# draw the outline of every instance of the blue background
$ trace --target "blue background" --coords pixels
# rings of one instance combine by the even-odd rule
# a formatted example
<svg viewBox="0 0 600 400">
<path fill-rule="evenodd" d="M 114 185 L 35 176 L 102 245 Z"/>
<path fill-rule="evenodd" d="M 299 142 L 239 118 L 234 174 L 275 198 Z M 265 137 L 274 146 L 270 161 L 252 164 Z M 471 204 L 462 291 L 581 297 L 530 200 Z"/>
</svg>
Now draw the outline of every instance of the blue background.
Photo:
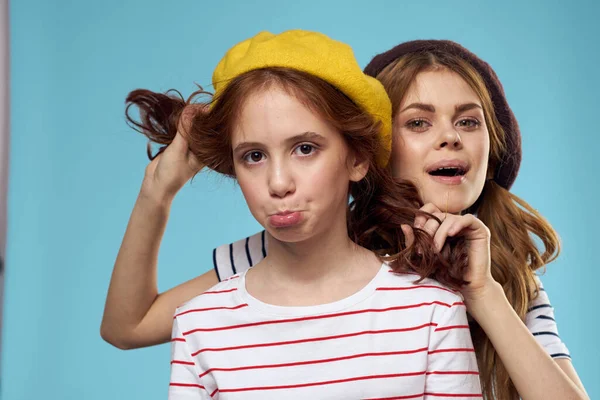
<svg viewBox="0 0 600 400">
<path fill-rule="evenodd" d="M 238 1 L 65 1 L 21 0 L 11 2 L 11 147 L 5 307 L 1 373 L 1 400 L 34 399 L 166 399 L 169 376 L 169 345 L 131 351 L 120 351 L 101 341 L 99 328 L 111 270 L 146 166 L 145 139 L 125 126 L 123 100 L 130 90 L 141 87 L 159 90 L 177 88 L 187 95 L 194 90 L 193 82 L 208 86 L 214 66 L 229 47 L 263 29 L 275 32 L 295 28 L 321 31 L 352 46 L 362 67 L 374 56 L 405 40 L 433 38 L 456 40 L 492 64 L 501 79 L 523 132 L 524 161 L 513 191 L 542 212 L 559 232 L 565 248 L 558 261 L 549 266 L 544 282 L 556 311 L 560 333 L 572 352 L 573 361 L 592 399 L 600 395 L 600 358 L 597 344 L 598 316 L 597 228 L 600 224 L 596 201 L 600 188 L 597 159 L 600 80 L 599 6 L 591 1 L 484 2 L 480 1 L 274 1 L 270 0 Z M 234 182 L 213 174 L 202 173 L 176 197 L 160 257 L 159 282 L 162 291 L 212 268 L 211 249 L 259 230 Z"/>
</svg>

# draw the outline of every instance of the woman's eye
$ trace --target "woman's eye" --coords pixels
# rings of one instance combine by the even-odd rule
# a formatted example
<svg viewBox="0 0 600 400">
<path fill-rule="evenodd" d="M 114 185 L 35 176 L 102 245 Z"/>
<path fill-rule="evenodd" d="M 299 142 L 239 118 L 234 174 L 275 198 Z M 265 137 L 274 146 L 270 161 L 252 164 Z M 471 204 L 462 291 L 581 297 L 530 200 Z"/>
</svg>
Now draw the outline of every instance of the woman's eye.
<svg viewBox="0 0 600 400">
<path fill-rule="evenodd" d="M 263 160 L 264 156 L 261 152 L 257 151 L 253 151 L 248 153 L 244 156 L 244 161 L 245 161 L 251 164 L 256 163 L 257 163 Z"/>
<path fill-rule="evenodd" d="M 309 155 L 313 153 L 315 149 L 313 145 L 307 144 L 302 144 L 298 146 L 297 146 L 295 150 L 296 154 L 301 155 Z"/>
<path fill-rule="evenodd" d="M 423 131 L 432 125 L 430 123 L 423 119 L 415 119 L 410 121 L 406 122 L 406 127 L 412 130 L 417 131 Z"/>
<path fill-rule="evenodd" d="M 460 127 L 469 128 L 475 128 L 479 126 L 480 124 L 480 122 L 474 119 L 465 119 L 458 121 L 458 123 L 457 123 Z"/>
</svg>

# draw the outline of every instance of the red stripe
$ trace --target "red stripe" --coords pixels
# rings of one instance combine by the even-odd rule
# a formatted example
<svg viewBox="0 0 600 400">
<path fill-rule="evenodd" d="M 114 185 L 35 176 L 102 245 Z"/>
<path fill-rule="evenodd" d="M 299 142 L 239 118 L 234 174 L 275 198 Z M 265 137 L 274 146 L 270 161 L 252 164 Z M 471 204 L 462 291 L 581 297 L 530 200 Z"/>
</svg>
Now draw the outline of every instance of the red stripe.
<svg viewBox="0 0 600 400">
<path fill-rule="evenodd" d="M 214 294 L 229 293 L 237 290 L 237 288 L 234 288 L 225 290 L 217 291 L 207 291 L 201 294 Z"/>
<path fill-rule="evenodd" d="M 434 285 L 414 285 L 416 286 L 404 287 L 379 287 L 375 290 L 382 291 L 393 291 L 410 290 L 415 289 L 428 288 L 437 289 L 449 292 L 455 294 L 457 294 L 457 292 L 449 289 Z"/>
<path fill-rule="evenodd" d="M 450 348 L 448 349 L 440 349 L 428 352 L 429 355 L 433 354 L 451 352 L 472 352 L 476 351 L 472 348 Z"/>
<path fill-rule="evenodd" d="M 427 372 L 426 375 L 479 375 L 479 371 L 430 371 L 432 372 Z"/>
<path fill-rule="evenodd" d="M 220 390 L 217 388 L 210 394 L 211 397 L 215 397 L 213 396 Z"/>
<path fill-rule="evenodd" d="M 247 349 L 252 348 L 267 347 L 296 344 L 338 339 L 358 336 L 372 334 L 377 334 L 394 333 L 418 330 L 421 329 L 432 326 L 438 326 L 434 322 L 413 327 L 405 328 L 382 330 L 375 330 L 363 331 L 340 335 L 311 338 L 288 341 L 265 343 L 245 345 L 229 347 L 215 348 L 204 348 L 192 353 L 192 357 L 207 351 L 223 351 Z"/>
<path fill-rule="evenodd" d="M 225 282 L 239 278 L 239 275 L 235 275 L 237 276 L 233 276 L 222 281 L 223 282 Z"/>
<path fill-rule="evenodd" d="M 218 310 L 234 310 L 242 308 L 248 306 L 248 304 L 241 304 L 236 306 L 230 307 L 216 307 L 208 308 L 192 309 L 176 314 L 174 318 L 190 313 Z"/>
<path fill-rule="evenodd" d="M 265 321 L 235 325 L 209 328 L 198 328 L 184 332 L 183 335 L 186 336 L 198 332 L 208 332 L 230 330 L 258 326 L 279 324 L 301 322 L 312 320 L 326 319 L 331 318 L 368 313 L 380 313 L 434 305 L 444 306 L 449 308 L 455 305 L 465 305 L 462 303 L 455 303 L 451 305 L 443 302 L 434 301 L 432 302 L 422 303 L 411 305 L 398 306 L 379 309 L 368 309 L 351 311 L 338 313 L 305 317 L 286 319 Z"/>
<path fill-rule="evenodd" d="M 376 375 L 368 376 L 362 376 L 343 379 L 327 381 L 305 383 L 292 385 L 268 386 L 225 389 L 218 389 L 222 393 L 227 393 L 248 391 L 267 390 L 271 390 L 290 389 L 306 387 L 326 385 L 374 379 L 382 379 L 423 375 L 426 371 L 421 371 L 419 372 L 413 372 L 397 374 Z"/>
<path fill-rule="evenodd" d="M 179 360 L 172 360 L 171 363 L 172 364 L 190 365 L 194 365 L 194 362 L 183 361 Z"/>
<path fill-rule="evenodd" d="M 469 329 L 469 326 L 467 325 L 450 325 L 452 326 L 439 327 L 435 329 L 435 332 L 447 330 L 458 329 Z"/>
<path fill-rule="evenodd" d="M 400 396 L 391 397 L 381 398 L 374 398 L 362 399 L 365 400 L 396 400 L 411 399 L 419 397 L 421 397 L 425 394 L 423 393 L 419 394 L 410 395 Z"/>
<path fill-rule="evenodd" d="M 170 340 L 173 342 L 177 341 L 182 342 L 186 342 L 186 339 L 184 338 L 174 338 Z"/>
<path fill-rule="evenodd" d="M 483 394 L 458 394 L 438 393 L 424 393 L 425 396 L 442 397 L 460 397 L 479 398 L 483 398 Z"/>
<path fill-rule="evenodd" d="M 412 354 L 427 351 L 427 348 L 422 348 L 420 349 L 410 350 L 390 352 L 364 353 L 347 356 L 332 358 L 288 363 L 274 364 L 258 365 L 229 368 L 212 368 L 199 375 L 200 378 L 214 371 L 219 371 L 228 372 L 245 370 L 289 367 L 315 364 L 342 361 L 359 358 L 366 357 L 386 356 Z"/>
<path fill-rule="evenodd" d="M 205 387 L 201 385 L 197 384 L 181 383 L 172 383 L 174 382 L 170 383 L 170 386 L 181 387 L 194 387 L 202 389 L 205 389 Z"/>
</svg>

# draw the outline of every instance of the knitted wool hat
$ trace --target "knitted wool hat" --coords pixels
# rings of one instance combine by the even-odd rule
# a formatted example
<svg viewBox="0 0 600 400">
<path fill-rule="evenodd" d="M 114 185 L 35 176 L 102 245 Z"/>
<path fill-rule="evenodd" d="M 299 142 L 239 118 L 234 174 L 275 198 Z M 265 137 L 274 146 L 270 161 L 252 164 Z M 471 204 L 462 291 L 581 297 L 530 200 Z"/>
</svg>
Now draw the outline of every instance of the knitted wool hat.
<svg viewBox="0 0 600 400">
<path fill-rule="evenodd" d="M 388 65 L 406 54 L 415 53 L 449 54 L 457 56 L 471 64 L 484 80 L 487 89 L 490 93 L 496 116 L 505 134 L 506 148 L 496 169 L 494 179 L 496 183 L 508 190 L 514 182 L 518 173 L 522 157 L 521 146 L 521 136 L 517 121 L 507 102 L 502 85 L 491 66 L 462 46 L 454 42 L 446 40 L 416 40 L 403 43 L 385 52 L 374 57 L 364 70 L 365 74 L 375 77 Z"/>
<path fill-rule="evenodd" d="M 213 74 L 213 84 L 216 102 L 231 80 L 240 75 L 253 70 L 271 67 L 284 67 L 308 73 L 325 81 L 337 88 L 377 121 L 381 122 L 379 137 L 382 146 L 377 158 L 378 165 L 386 166 L 390 158 L 392 125 L 391 102 L 383 86 L 378 80 L 363 73 L 350 46 L 332 39 L 321 33 L 299 30 L 290 30 L 277 35 L 267 32 L 261 32 L 255 36 L 237 44 L 228 51 L 217 66 Z"/>
</svg>

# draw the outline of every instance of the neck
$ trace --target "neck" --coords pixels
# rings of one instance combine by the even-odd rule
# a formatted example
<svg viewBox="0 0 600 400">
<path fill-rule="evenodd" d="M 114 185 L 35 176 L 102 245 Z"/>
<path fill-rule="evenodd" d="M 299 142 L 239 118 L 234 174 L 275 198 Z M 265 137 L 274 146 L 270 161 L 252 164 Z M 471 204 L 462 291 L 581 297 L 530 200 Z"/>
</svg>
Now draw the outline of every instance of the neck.
<svg viewBox="0 0 600 400">
<path fill-rule="evenodd" d="M 362 265 L 366 262 L 372 262 L 377 259 L 374 254 L 351 241 L 348 235 L 345 219 L 338 226 L 330 227 L 323 232 L 314 235 L 305 241 L 291 243 L 279 241 L 269 234 L 269 253 L 266 262 L 268 269 L 268 275 L 280 281 L 287 280 L 305 284 L 323 282 L 335 277 L 346 276 L 351 273 L 354 266 Z"/>
</svg>

